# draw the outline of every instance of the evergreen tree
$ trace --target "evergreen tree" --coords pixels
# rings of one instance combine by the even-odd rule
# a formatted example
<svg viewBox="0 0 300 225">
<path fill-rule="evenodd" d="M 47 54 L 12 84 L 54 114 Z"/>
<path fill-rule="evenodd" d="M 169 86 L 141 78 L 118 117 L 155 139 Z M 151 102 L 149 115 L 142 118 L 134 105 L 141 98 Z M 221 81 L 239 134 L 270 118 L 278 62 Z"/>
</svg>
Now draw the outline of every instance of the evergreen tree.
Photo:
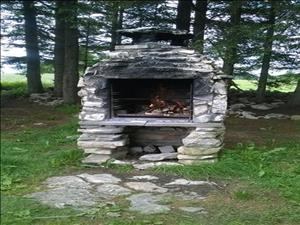
<svg viewBox="0 0 300 225">
<path fill-rule="evenodd" d="M 229 75 L 233 75 L 234 67 L 237 61 L 237 46 L 239 42 L 240 38 L 240 24 L 241 16 L 242 0 L 238 0 L 234 1 L 230 1 L 230 26 L 227 26 L 227 29 L 225 29 L 225 45 L 226 43 L 225 50 L 223 68 L 224 73 Z"/>
<path fill-rule="evenodd" d="M 204 37 L 206 21 L 206 14 L 207 10 L 208 2 L 207 0 L 197 0 L 194 8 L 195 12 L 195 17 L 193 27 L 193 31 L 194 37 L 193 42 L 194 42 L 193 46 L 201 53 L 203 53 L 204 47 Z"/>
<path fill-rule="evenodd" d="M 179 0 L 178 3 L 177 9 L 176 24 L 176 29 L 180 30 L 184 30 L 188 32 L 190 31 L 191 16 L 191 12 L 193 3 L 192 0 Z M 172 43 L 174 45 L 187 45 L 184 40 L 179 40 L 179 39 L 177 40 L 173 40 Z"/>
<path fill-rule="evenodd" d="M 65 53 L 64 60 L 64 65 L 63 86 L 63 98 L 64 102 L 69 104 L 76 103 L 78 98 L 77 95 L 77 84 L 79 79 L 78 70 L 78 65 L 79 49 L 78 40 L 77 7 L 77 0 L 70 1 L 65 1 L 64 4 L 65 8 L 64 12 L 65 20 L 65 25 L 64 38 L 65 42 L 64 55 Z"/>
<path fill-rule="evenodd" d="M 36 10 L 33 1 L 23 1 L 23 8 L 25 24 L 25 41 L 27 65 L 27 74 L 26 72 L 27 79 L 27 85 L 28 93 L 39 93 L 43 92 L 43 88 L 41 80 L 40 69 L 40 60 L 38 42 L 37 30 L 36 15 Z"/>
<path fill-rule="evenodd" d="M 62 97 L 63 93 L 63 81 L 64 67 L 64 63 L 65 49 L 64 51 L 65 43 L 64 35 L 65 29 L 65 25 L 64 10 L 63 5 L 64 7 L 64 2 L 59 0 L 56 0 L 55 19 L 55 37 L 54 58 L 54 94 L 57 96 Z"/>
<path fill-rule="evenodd" d="M 269 71 L 271 58 L 272 54 L 272 48 L 274 31 L 276 16 L 276 12 L 278 9 L 278 4 L 275 0 L 271 0 L 270 3 L 271 5 L 268 20 L 269 27 L 268 27 L 264 43 L 264 53 L 262 62 L 262 66 L 260 75 L 259 80 L 256 97 L 258 101 L 262 101 L 264 100 L 267 82 L 268 75 Z"/>
</svg>

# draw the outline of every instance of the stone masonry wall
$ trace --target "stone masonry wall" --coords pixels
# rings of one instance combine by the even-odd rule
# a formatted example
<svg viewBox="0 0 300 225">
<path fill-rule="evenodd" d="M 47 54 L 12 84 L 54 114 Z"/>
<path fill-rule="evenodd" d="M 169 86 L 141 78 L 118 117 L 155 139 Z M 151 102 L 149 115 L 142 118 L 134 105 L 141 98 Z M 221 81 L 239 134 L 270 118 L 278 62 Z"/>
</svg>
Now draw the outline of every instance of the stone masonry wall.
<svg viewBox="0 0 300 225">
<path fill-rule="evenodd" d="M 122 158 L 128 153 L 127 149 L 130 140 L 124 130 L 125 126 L 110 126 L 102 125 L 101 122 L 110 119 L 110 112 L 109 79 L 136 78 L 143 78 L 179 79 L 193 79 L 193 122 L 195 125 L 189 128 L 190 132 L 180 140 L 181 146 L 177 148 L 178 153 L 177 157 L 180 163 L 189 164 L 204 162 L 215 162 L 217 159 L 217 154 L 223 146 L 223 138 L 225 130 L 223 123 L 225 117 L 227 105 L 227 87 L 226 76 L 220 70 L 216 69 L 212 62 L 203 56 L 197 55 L 194 51 L 172 46 L 164 46 L 154 49 L 143 45 L 143 47 L 133 46 L 126 47 L 122 46 L 117 47 L 119 51 L 111 53 L 111 59 L 107 59 L 88 69 L 78 85 L 81 89 L 78 93 L 82 100 L 82 110 L 79 116 L 81 137 L 78 140 L 78 146 L 83 149 L 88 156 L 83 162 L 102 163 L 112 158 Z"/>
</svg>

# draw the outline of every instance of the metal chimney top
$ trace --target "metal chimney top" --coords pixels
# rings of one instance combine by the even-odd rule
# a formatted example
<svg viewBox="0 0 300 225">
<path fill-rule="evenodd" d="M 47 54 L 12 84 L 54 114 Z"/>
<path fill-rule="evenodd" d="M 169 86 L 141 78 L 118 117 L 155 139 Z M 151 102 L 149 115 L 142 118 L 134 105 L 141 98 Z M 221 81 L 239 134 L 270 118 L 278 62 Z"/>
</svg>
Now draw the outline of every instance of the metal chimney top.
<svg viewBox="0 0 300 225">
<path fill-rule="evenodd" d="M 121 29 L 116 31 L 121 35 L 132 38 L 133 40 L 133 44 L 136 44 L 148 42 L 169 41 L 171 41 L 171 45 L 184 46 L 188 41 L 188 40 L 193 38 L 193 35 L 188 32 L 189 31 L 183 30 L 179 30 L 167 28 L 151 27 L 140 27 L 142 28 L 126 29 Z"/>
</svg>

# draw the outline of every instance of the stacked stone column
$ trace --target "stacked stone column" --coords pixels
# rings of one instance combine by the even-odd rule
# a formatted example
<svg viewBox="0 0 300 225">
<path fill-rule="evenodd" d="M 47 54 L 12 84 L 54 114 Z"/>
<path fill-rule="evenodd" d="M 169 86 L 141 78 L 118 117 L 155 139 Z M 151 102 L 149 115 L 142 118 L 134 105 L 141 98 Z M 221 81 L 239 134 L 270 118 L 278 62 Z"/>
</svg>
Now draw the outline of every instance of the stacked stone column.
<svg viewBox="0 0 300 225">
<path fill-rule="evenodd" d="M 223 146 L 223 139 L 225 131 L 225 128 L 223 124 L 225 117 L 227 105 L 227 85 L 225 81 L 221 79 L 212 80 L 212 79 L 205 77 L 195 79 L 193 84 L 194 88 L 193 99 L 193 121 L 195 122 L 204 123 L 200 125 L 182 140 L 183 146 L 178 148 L 178 155 L 177 157 L 180 163 L 187 164 L 196 164 L 206 162 L 217 162 L 218 153 Z"/>
<path fill-rule="evenodd" d="M 123 133 L 124 127 L 112 126 L 103 126 L 98 123 L 108 118 L 109 118 L 109 98 L 107 80 L 102 78 L 85 76 L 85 78 L 80 81 L 78 86 L 82 88 L 78 94 L 81 98 L 82 102 L 82 109 L 79 116 L 80 122 L 79 121 L 80 127 L 78 131 L 82 133 L 78 140 L 77 144 L 88 156 L 82 161 L 85 163 L 91 163 L 100 164 L 110 159 L 117 159 L 122 158 L 127 154 L 127 150 L 126 146 L 128 142 L 128 136 Z"/>
<path fill-rule="evenodd" d="M 216 124 L 219 126 L 213 127 L 199 127 L 194 130 L 188 135 L 182 139 L 183 146 L 182 146 L 177 149 L 178 153 L 177 157 L 180 163 L 187 164 L 196 164 L 206 162 L 210 162 L 209 163 L 217 161 L 218 153 L 221 149 L 223 144 L 223 139 L 225 128 L 223 124 Z"/>
<path fill-rule="evenodd" d="M 126 146 L 128 141 L 127 135 L 123 135 L 122 133 L 124 129 L 123 127 L 111 126 L 104 126 L 86 125 L 80 127 L 82 128 L 78 130 L 83 133 L 78 140 L 78 146 L 84 150 L 84 153 L 89 154 L 83 161 L 83 163 L 91 163 L 100 164 L 105 162 L 110 159 L 118 159 L 123 158 L 127 155 L 127 150 Z"/>
</svg>

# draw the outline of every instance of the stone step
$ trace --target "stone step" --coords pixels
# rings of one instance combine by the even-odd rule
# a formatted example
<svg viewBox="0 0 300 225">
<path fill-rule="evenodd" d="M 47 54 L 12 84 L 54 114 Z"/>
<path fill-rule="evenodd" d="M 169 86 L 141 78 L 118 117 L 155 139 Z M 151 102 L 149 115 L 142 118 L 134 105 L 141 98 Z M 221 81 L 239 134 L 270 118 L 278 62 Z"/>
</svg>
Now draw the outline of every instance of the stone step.
<svg viewBox="0 0 300 225">
<path fill-rule="evenodd" d="M 202 155 L 207 155 L 217 153 L 221 150 L 222 146 L 215 148 L 210 148 L 192 147 L 180 146 L 177 150 L 179 154 L 195 156 Z"/>
<path fill-rule="evenodd" d="M 161 161 L 166 160 L 175 159 L 177 158 L 177 154 L 176 152 L 174 153 L 168 153 L 152 154 L 147 154 L 140 157 L 139 160 L 148 161 Z"/>
<path fill-rule="evenodd" d="M 122 140 L 116 141 L 78 141 L 77 143 L 79 147 L 84 148 L 96 148 L 100 147 L 104 148 L 113 149 L 117 147 L 125 146 L 128 142 L 127 138 Z"/>
</svg>

